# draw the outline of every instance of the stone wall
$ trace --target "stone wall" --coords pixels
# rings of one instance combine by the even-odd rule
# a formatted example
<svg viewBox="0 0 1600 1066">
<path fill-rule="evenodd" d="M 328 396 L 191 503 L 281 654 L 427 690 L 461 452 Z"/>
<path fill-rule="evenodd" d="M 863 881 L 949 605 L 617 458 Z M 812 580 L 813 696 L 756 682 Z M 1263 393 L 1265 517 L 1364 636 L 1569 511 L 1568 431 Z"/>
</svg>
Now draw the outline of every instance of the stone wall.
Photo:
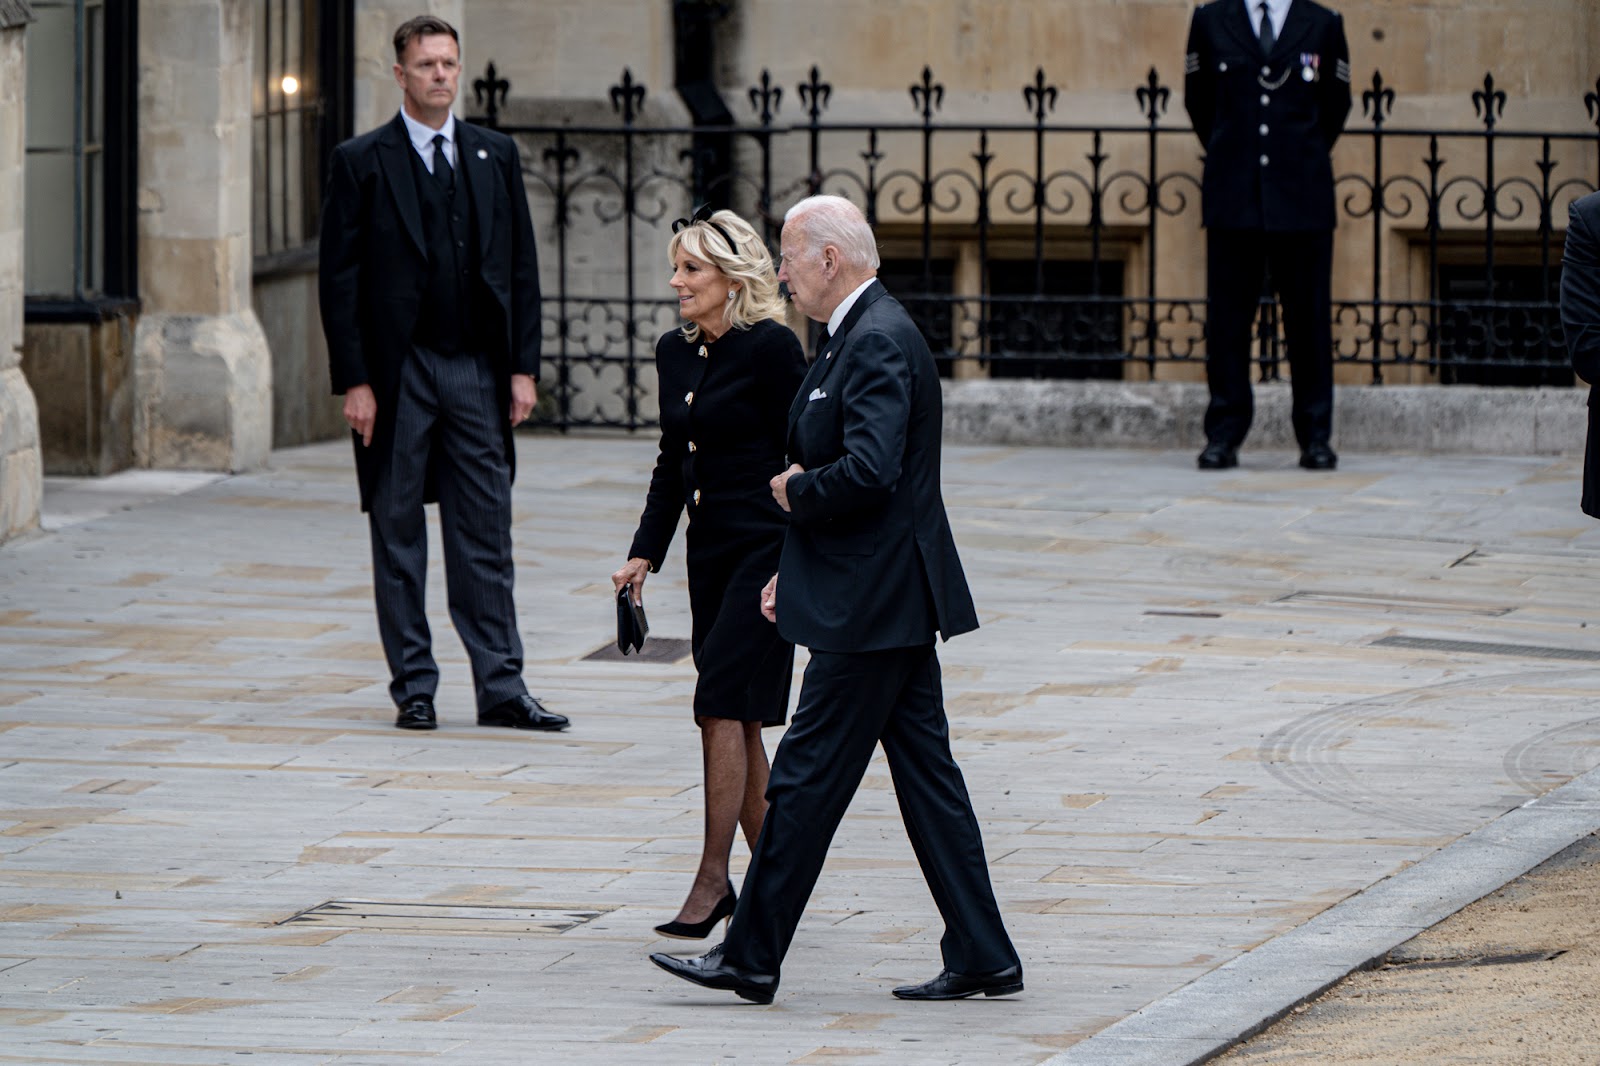
<svg viewBox="0 0 1600 1066">
<path fill-rule="evenodd" d="M 32 16 L 25 0 L 5 0 L 0 5 L 0 542 L 32 529 L 38 524 L 42 489 L 42 467 L 37 406 L 34 393 L 20 367 L 23 332 L 23 266 L 25 106 L 25 26 Z"/>
<path fill-rule="evenodd" d="M 22 369 L 40 402 L 39 407 L 40 443 L 46 475 L 104 476 L 132 465 L 134 392 L 133 357 L 133 318 L 119 312 L 95 321 L 31 323 L 26 327 Z"/>
<path fill-rule="evenodd" d="M 251 305 L 251 44 L 253 3 L 248 0 L 145 0 L 140 9 L 139 269 L 143 311 L 135 336 L 136 398 L 133 425 L 136 459 L 142 467 L 243 470 L 263 464 L 271 447 L 271 355 Z"/>
<path fill-rule="evenodd" d="M 253 291 L 253 306 L 273 355 L 272 392 L 272 447 L 288 447 L 337 437 L 349 432 L 342 416 L 342 399 L 332 395 L 326 345 L 318 316 L 317 273 L 292 271 L 258 276 Z"/>
</svg>

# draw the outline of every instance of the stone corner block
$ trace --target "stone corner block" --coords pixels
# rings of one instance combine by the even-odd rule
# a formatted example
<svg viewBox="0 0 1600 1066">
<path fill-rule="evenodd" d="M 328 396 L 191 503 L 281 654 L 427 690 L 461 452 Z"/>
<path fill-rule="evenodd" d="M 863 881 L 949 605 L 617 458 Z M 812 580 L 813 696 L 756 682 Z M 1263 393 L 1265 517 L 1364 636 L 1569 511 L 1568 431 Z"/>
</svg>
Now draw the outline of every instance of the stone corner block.
<svg viewBox="0 0 1600 1066">
<path fill-rule="evenodd" d="M 146 313 L 139 320 L 134 339 L 135 380 L 134 447 L 136 465 L 146 468 L 241 472 L 263 467 L 270 451 L 272 428 L 271 354 L 265 335 L 253 311 L 214 315 Z"/>
<path fill-rule="evenodd" d="M 0 543 L 33 529 L 38 525 L 42 495 L 42 466 L 38 413 L 34 394 L 19 368 L 0 369 Z"/>
</svg>

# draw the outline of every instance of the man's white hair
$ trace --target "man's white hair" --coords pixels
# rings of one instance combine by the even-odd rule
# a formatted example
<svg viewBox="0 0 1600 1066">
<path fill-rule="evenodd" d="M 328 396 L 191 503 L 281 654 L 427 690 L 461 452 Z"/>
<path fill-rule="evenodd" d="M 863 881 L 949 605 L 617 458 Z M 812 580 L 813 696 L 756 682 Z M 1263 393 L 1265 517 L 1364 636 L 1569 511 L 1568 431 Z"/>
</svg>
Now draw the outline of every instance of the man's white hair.
<svg viewBox="0 0 1600 1066">
<path fill-rule="evenodd" d="M 785 213 L 785 226 L 797 224 L 805 236 L 804 245 L 808 256 L 818 253 L 825 246 L 830 244 L 838 249 L 846 265 L 858 269 L 877 270 L 880 264 L 875 236 L 860 209 L 844 197 L 822 194 L 805 198 L 794 205 Z"/>
</svg>

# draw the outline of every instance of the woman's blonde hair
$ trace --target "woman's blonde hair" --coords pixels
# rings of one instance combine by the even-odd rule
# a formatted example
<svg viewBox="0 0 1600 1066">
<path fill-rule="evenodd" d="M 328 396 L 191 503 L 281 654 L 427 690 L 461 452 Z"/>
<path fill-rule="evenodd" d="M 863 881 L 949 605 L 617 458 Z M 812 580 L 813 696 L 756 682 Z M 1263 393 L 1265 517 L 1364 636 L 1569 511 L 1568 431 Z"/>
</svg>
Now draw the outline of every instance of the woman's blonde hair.
<svg viewBox="0 0 1600 1066">
<path fill-rule="evenodd" d="M 673 235 L 668 248 L 669 261 L 675 266 L 679 251 L 715 267 L 732 282 L 738 283 L 723 313 L 723 321 L 729 329 L 746 329 L 764 319 L 784 320 L 785 309 L 771 255 L 760 236 L 748 222 L 732 211 L 719 209 L 708 218 L 686 225 Z M 689 321 L 682 328 L 683 337 L 692 344 L 699 340 L 701 332 L 698 324 Z"/>
</svg>

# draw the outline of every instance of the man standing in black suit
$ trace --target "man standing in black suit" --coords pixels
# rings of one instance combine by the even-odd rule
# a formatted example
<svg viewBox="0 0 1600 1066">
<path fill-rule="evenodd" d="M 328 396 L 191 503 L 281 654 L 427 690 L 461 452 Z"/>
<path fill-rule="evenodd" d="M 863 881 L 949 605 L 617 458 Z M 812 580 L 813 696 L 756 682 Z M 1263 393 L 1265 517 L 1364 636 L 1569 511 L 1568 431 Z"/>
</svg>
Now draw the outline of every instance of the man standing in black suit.
<svg viewBox="0 0 1600 1066">
<path fill-rule="evenodd" d="M 1253 417 L 1250 365 L 1251 332 L 1265 276 L 1270 278 L 1282 304 L 1293 399 L 1292 424 L 1301 451 L 1300 466 L 1311 470 L 1335 469 L 1338 457 L 1330 446 L 1333 402 L 1331 296 L 1332 240 L 1335 218 L 1331 151 L 1351 106 L 1348 48 L 1341 15 L 1309 0 L 1212 0 L 1194 11 L 1186 54 L 1185 106 L 1205 151 L 1202 185 L 1202 219 L 1207 231 L 1207 379 L 1211 398 L 1205 417 L 1206 446 L 1197 459 L 1200 469 L 1233 468 Z"/>
<path fill-rule="evenodd" d="M 701 958 L 652 954 L 657 965 L 689 981 L 765 1004 L 773 999 L 783 961 L 836 829 L 877 745 L 884 748 L 907 833 L 946 928 L 941 944 L 944 966 L 937 978 L 892 990 L 903 999 L 948 999 L 1022 991 L 1021 963 L 1005 929 L 991 887 L 979 827 L 960 771 L 951 753 L 934 638 L 969 632 L 978 624 L 940 493 L 941 394 L 933 357 L 909 315 L 875 278 L 879 261 L 873 234 L 858 208 L 836 196 L 817 196 L 801 201 L 785 216 L 780 274 L 797 309 L 830 328 L 789 412 L 789 468 L 771 481 L 774 497 L 792 517 L 776 574 L 763 592 L 762 610 L 785 639 L 811 648 L 797 712 L 774 757 L 767 796 L 770 804 L 725 941 Z"/>
<path fill-rule="evenodd" d="M 1588 402 L 1589 417 L 1581 505 L 1583 512 L 1600 519 L 1600 408 L 1597 404 L 1594 386 L 1600 383 L 1600 191 L 1583 197 L 1571 205 L 1561 273 L 1560 311 L 1563 331 L 1574 371 L 1591 386 Z"/>
<path fill-rule="evenodd" d="M 460 68 L 458 33 L 442 19 L 421 15 L 396 30 L 394 75 L 403 95 L 400 111 L 390 123 L 338 146 L 332 155 L 320 236 L 320 303 L 334 393 L 344 395 L 344 415 L 353 432 L 363 511 L 369 515 L 378 620 L 400 729 L 434 729 L 438 676 L 425 609 L 427 537 L 423 503 L 438 501 L 451 617 L 471 660 L 479 725 L 546 730 L 565 729 L 568 719 L 545 710 L 522 682 L 523 649 L 516 625 L 510 534 L 514 426 L 526 420 L 535 404 L 540 344 L 540 308 L 534 240 L 517 150 L 509 137 L 455 121 L 452 111 Z"/>
</svg>

